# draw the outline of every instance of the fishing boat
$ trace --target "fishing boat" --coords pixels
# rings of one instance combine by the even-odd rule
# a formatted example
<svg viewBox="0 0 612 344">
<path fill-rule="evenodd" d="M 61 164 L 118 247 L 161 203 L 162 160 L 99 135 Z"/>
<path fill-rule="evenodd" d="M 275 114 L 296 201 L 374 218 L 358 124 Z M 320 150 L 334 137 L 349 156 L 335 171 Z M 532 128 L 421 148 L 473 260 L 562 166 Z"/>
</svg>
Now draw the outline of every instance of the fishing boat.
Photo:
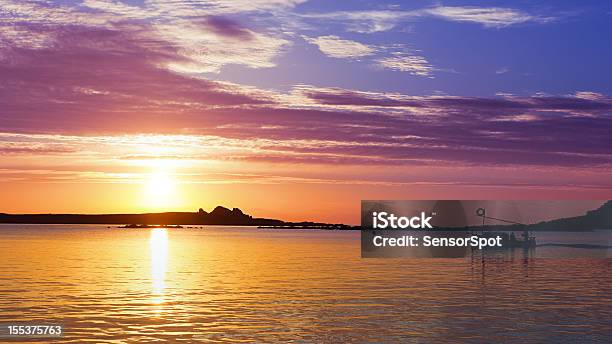
<svg viewBox="0 0 612 344">
<path fill-rule="evenodd" d="M 498 233 L 500 232 L 487 232 L 486 236 L 493 235 L 498 235 L 502 236 L 502 241 L 504 244 L 503 246 L 507 248 L 519 248 L 517 247 L 527 248 L 536 247 L 536 237 L 526 230 L 523 230 L 521 235 L 517 236 L 514 231 Z M 499 218 L 487 216 L 485 208 L 477 208 L 476 215 L 482 218 L 482 226 L 485 227 L 485 220 L 491 220 L 510 224 L 515 225 L 527 226 L 525 224 Z"/>
</svg>

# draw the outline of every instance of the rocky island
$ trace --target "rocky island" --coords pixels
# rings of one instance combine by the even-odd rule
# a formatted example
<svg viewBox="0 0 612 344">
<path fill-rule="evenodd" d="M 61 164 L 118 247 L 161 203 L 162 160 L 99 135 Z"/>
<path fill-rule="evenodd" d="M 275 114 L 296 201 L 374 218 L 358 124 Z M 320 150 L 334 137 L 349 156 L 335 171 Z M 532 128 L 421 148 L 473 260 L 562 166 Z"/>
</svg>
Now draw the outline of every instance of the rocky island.
<svg viewBox="0 0 612 344">
<path fill-rule="evenodd" d="M 178 228 L 182 225 L 219 225 L 252 226 L 269 229 L 353 229 L 353 227 L 341 224 L 331 224 L 315 222 L 288 222 L 276 219 L 256 218 L 243 212 L 238 208 L 231 209 L 221 206 L 217 206 L 209 213 L 200 208 L 197 212 L 173 212 L 130 214 L 12 214 L 0 213 L 0 223 L 27 224 L 110 224 L 127 225 L 123 228 L 145 228 L 152 225 Z"/>
</svg>

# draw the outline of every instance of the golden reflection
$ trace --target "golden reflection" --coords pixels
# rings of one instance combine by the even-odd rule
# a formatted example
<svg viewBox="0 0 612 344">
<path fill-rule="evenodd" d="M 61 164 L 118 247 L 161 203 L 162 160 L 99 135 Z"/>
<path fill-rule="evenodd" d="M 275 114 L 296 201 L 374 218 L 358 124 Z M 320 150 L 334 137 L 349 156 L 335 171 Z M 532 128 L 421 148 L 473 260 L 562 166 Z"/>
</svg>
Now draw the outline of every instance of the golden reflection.
<svg viewBox="0 0 612 344">
<path fill-rule="evenodd" d="M 151 277 L 153 294 L 158 295 L 154 302 L 159 303 L 163 302 L 162 296 L 165 288 L 165 277 L 167 269 L 168 255 L 168 234 L 166 229 L 162 228 L 155 228 L 150 231 L 150 246 L 151 268 Z"/>
</svg>

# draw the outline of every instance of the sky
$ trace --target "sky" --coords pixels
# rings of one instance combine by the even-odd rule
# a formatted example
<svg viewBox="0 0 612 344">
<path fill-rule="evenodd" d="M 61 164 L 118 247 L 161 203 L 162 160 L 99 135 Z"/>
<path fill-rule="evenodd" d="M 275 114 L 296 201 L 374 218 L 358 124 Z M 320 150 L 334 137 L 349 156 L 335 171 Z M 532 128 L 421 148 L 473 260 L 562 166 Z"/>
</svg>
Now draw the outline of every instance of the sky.
<svg viewBox="0 0 612 344">
<path fill-rule="evenodd" d="M 612 44 L 612 3 L 597 1 L 348 1 L 280 0 L 0 1 L 0 212 L 14 213 L 63 212 L 98 213 L 211 209 L 215 206 L 237 207 L 254 216 L 299 220 L 357 223 L 361 199 L 609 199 L 611 194 L 612 136 Z"/>
</svg>

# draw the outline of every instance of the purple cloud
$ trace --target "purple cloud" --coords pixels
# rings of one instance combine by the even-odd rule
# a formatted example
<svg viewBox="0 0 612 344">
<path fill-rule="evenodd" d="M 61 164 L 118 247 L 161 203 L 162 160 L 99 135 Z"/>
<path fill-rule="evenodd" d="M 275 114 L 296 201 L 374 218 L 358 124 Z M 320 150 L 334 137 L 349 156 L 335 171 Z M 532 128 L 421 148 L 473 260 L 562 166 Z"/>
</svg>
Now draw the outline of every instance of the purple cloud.
<svg viewBox="0 0 612 344">
<path fill-rule="evenodd" d="M 246 41 L 252 40 L 254 38 L 253 33 L 236 22 L 224 17 L 216 16 L 208 16 L 203 22 L 205 27 L 216 34 L 222 36 L 234 38 L 241 40 Z"/>
<path fill-rule="evenodd" d="M 192 62 L 178 47 L 159 37 L 152 26 L 125 22 L 106 27 L 70 25 L 20 24 L 20 29 L 32 33 L 45 33 L 47 44 L 30 44 L 9 41 L 0 46 L 0 132 L 68 134 L 72 135 L 156 133 L 206 135 L 234 140 L 245 147 L 257 147 L 249 153 L 241 152 L 227 159 L 333 164 L 426 165 L 461 164 L 465 166 L 492 165 L 530 165 L 602 168 L 612 164 L 610 152 L 612 126 L 610 116 L 612 101 L 606 97 L 534 97 L 490 98 L 439 96 L 415 96 L 300 86 L 288 94 L 218 82 L 174 71 L 170 66 Z M 215 34 L 239 39 L 248 45 L 247 30 L 221 17 L 208 17 L 204 25 Z"/>
</svg>

